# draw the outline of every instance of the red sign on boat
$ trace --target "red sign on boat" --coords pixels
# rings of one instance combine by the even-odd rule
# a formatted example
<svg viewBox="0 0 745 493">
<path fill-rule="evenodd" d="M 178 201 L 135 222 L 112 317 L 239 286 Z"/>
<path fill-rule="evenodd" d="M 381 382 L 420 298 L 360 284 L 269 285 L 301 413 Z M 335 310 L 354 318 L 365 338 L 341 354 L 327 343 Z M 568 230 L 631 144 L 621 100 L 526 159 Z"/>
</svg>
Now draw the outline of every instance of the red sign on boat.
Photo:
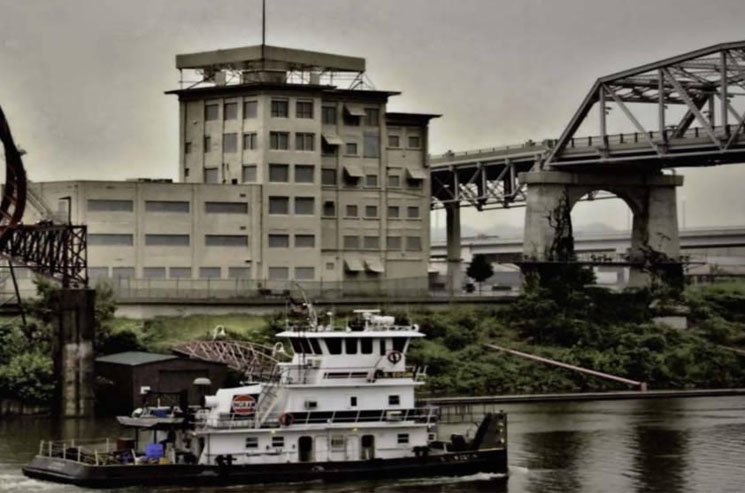
<svg viewBox="0 0 745 493">
<path fill-rule="evenodd" d="M 249 416 L 254 414 L 256 409 L 256 399 L 251 395 L 245 394 L 234 395 L 232 401 L 232 412 L 237 415 L 245 416 Z"/>
</svg>

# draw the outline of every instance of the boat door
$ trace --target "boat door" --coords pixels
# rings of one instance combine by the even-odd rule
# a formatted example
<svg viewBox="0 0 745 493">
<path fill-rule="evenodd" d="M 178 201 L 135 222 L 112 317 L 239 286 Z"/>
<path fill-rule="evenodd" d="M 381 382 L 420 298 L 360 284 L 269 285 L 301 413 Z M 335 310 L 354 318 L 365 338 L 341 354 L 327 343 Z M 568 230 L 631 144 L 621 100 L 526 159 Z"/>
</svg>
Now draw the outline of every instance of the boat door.
<svg viewBox="0 0 745 493">
<path fill-rule="evenodd" d="M 301 436 L 298 441 L 299 462 L 311 462 L 314 460 L 313 447 L 313 438 L 310 436 Z"/>
<path fill-rule="evenodd" d="M 375 439 L 374 435 L 362 435 L 361 439 L 360 458 L 362 460 L 371 460 L 375 458 Z"/>
<path fill-rule="evenodd" d="M 328 437 L 325 435 L 321 436 L 315 436 L 315 448 L 314 461 L 324 461 L 329 460 L 328 451 Z"/>
<path fill-rule="evenodd" d="M 360 443 L 359 436 L 355 435 L 347 436 L 346 449 L 346 460 L 352 460 L 360 455 L 360 451 L 359 445 Z"/>
</svg>

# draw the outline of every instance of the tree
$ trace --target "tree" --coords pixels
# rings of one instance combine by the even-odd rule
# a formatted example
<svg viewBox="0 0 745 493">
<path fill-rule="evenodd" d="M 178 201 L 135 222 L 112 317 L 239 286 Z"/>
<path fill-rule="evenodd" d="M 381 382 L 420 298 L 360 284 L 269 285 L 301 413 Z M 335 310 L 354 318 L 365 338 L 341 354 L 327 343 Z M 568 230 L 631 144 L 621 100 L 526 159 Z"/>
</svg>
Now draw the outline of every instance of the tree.
<svg viewBox="0 0 745 493">
<path fill-rule="evenodd" d="M 466 274 L 476 282 L 479 284 L 479 292 L 481 292 L 481 283 L 493 275 L 494 271 L 491 264 L 484 255 L 478 254 L 473 257 L 471 262 L 466 271 Z"/>
</svg>

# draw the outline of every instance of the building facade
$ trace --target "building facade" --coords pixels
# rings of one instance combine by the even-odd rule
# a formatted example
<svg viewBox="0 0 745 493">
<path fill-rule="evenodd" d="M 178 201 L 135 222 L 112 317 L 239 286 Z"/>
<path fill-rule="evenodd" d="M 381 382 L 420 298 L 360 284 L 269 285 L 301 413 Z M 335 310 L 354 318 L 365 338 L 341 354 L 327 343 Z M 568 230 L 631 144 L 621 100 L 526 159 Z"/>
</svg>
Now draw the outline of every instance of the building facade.
<svg viewBox="0 0 745 493">
<path fill-rule="evenodd" d="M 178 97 L 180 108 L 180 183 L 149 181 L 115 182 L 63 182 L 34 184 L 36 191 L 49 203 L 68 208 L 72 222 L 88 224 L 90 276 L 96 278 L 147 279 L 149 283 L 178 280 L 243 280 L 257 289 L 277 289 L 292 282 L 379 286 L 392 279 L 408 280 L 426 290 L 429 253 L 429 218 L 430 188 L 427 158 L 428 124 L 433 115 L 386 112 L 388 99 L 398 93 L 368 89 L 364 84 L 365 59 L 264 46 L 176 56 L 177 68 L 202 79 L 197 85 L 168 92 Z M 341 89 L 333 80 L 351 80 L 351 88 Z"/>
</svg>

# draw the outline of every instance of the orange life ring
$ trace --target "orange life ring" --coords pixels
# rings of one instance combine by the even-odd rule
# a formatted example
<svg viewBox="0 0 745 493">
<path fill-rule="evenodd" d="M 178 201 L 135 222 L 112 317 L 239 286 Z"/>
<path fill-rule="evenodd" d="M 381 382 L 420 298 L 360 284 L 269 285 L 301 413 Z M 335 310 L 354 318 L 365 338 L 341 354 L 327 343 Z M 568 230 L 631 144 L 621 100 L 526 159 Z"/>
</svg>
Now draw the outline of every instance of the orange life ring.
<svg viewBox="0 0 745 493">
<path fill-rule="evenodd" d="M 392 351 L 387 354 L 387 358 L 390 363 L 395 364 L 396 364 L 403 359 L 403 354 L 399 351 L 393 350 L 395 351 Z"/>
<path fill-rule="evenodd" d="M 292 425 L 294 421 L 294 417 L 292 414 L 288 413 L 284 413 L 279 416 L 278 420 L 281 426 L 288 426 Z"/>
</svg>

